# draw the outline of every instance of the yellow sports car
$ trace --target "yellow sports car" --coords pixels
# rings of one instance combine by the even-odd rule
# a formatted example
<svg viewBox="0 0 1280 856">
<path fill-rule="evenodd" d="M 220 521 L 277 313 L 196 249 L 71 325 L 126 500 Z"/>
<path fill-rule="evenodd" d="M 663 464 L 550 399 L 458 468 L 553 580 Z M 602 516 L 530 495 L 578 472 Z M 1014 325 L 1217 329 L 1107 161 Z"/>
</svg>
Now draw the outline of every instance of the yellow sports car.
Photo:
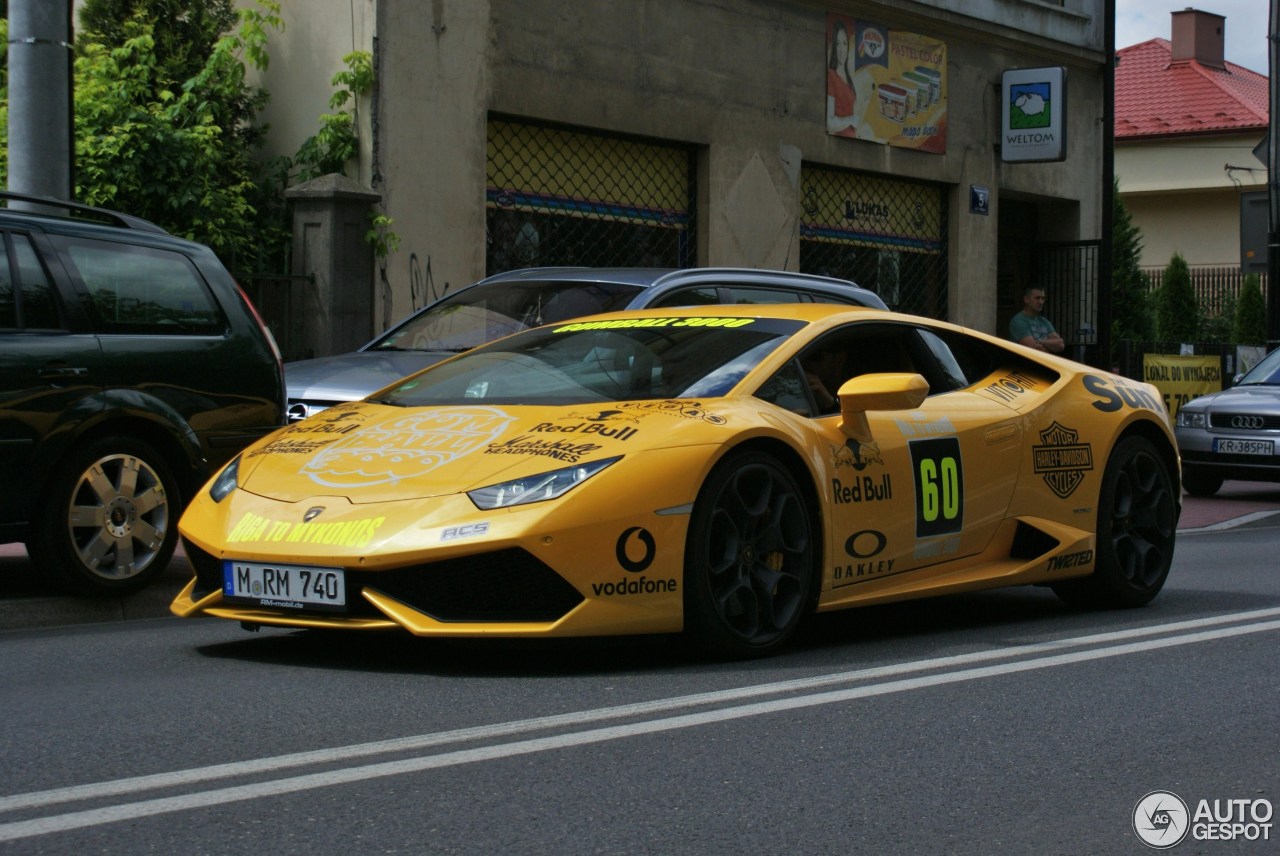
<svg viewBox="0 0 1280 856">
<path fill-rule="evenodd" d="M 304 628 L 401 629 L 422 636 L 563 636 L 685 631 L 722 655 L 753 656 L 776 650 L 809 612 L 1007 585 L 1047 585 L 1068 602 L 1112 606 L 1144 605 L 1159 592 L 1170 568 L 1180 507 L 1178 455 L 1164 402 L 1154 387 L 944 323 L 872 309 L 795 304 L 622 312 L 529 330 L 459 355 L 359 401 L 334 407 L 252 445 L 211 480 L 187 509 L 179 528 L 196 576 L 171 605 L 180 616 L 211 615 L 256 625 Z"/>
</svg>

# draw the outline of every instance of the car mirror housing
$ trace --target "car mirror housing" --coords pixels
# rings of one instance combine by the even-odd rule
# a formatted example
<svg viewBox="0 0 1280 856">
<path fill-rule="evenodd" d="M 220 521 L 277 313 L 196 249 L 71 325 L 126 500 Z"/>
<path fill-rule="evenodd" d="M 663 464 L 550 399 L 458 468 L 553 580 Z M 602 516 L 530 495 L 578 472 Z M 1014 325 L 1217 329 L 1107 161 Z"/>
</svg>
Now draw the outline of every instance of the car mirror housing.
<svg viewBox="0 0 1280 856">
<path fill-rule="evenodd" d="M 846 435 L 860 442 L 872 442 L 872 437 L 866 415 L 866 411 L 892 411 L 917 409 L 928 393 L 928 383 L 921 375 L 913 373 L 882 373 L 864 375 L 853 378 L 841 385 L 838 394 L 842 416 L 841 429 Z"/>
</svg>

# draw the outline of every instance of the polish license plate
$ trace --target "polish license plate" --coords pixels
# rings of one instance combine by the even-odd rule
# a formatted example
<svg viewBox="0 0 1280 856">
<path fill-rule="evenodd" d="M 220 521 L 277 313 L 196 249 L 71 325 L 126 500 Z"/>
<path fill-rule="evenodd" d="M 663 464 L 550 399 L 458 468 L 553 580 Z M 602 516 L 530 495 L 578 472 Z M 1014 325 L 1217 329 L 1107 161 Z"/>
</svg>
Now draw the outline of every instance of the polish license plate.
<svg viewBox="0 0 1280 856">
<path fill-rule="evenodd" d="M 224 597 L 240 600 L 247 600 L 262 606 L 280 609 L 346 611 L 345 573 L 342 569 L 292 565 L 281 565 L 224 560 Z"/>
<path fill-rule="evenodd" d="M 1232 439 L 1221 438 L 1214 441 L 1214 452 L 1226 454 L 1260 455 L 1269 456 L 1274 454 L 1274 441 L 1270 440 Z"/>
</svg>

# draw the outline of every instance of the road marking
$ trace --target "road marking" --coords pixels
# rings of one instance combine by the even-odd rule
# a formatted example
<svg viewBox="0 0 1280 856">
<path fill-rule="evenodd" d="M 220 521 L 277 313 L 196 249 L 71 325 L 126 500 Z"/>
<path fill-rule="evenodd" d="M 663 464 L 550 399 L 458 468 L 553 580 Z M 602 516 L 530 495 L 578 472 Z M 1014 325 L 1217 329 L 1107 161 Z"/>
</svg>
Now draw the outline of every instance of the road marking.
<svg viewBox="0 0 1280 856">
<path fill-rule="evenodd" d="M 864 685 L 566 733 L 272 780 L 0 824 L 0 842 L 132 819 L 410 773 L 591 744 L 872 697 L 1259 633 L 1280 630 L 1280 620 L 1262 620 L 1280 616 L 1280 609 L 1268 609 L 1066 639 L 694 695 L 330 749 L 0 798 L 0 812 L 192 783 L 306 764 L 346 761 L 373 754 L 429 748 L 467 740 L 509 736 L 565 725 L 576 725 L 787 692 L 960 666 L 991 660 L 1099 644 L 1107 646 Z M 1142 641 L 1123 641 L 1170 632 L 1180 634 Z"/>
<path fill-rule="evenodd" d="M 1240 527 L 1256 521 L 1268 518 L 1279 513 L 1275 510 L 1266 510 L 1251 513 L 1225 521 L 1196 528 L 1178 530 L 1179 535 L 1224 531 Z"/>
</svg>

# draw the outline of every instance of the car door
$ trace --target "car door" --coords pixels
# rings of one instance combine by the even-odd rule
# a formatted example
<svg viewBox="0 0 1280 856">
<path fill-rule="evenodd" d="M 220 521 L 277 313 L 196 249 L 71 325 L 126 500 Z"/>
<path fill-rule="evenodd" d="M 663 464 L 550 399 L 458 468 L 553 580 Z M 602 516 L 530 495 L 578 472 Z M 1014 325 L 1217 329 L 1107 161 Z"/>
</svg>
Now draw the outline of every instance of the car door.
<svg viewBox="0 0 1280 856">
<path fill-rule="evenodd" d="M 942 343 L 924 340 L 928 331 L 904 323 L 860 322 L 835 329 L 818 340 L 786 370 L 794 375 L 786 384 L 767 383 L 760 394 L 769 401 L 769 386 L 803 391 L 808 402 L 774 400 L 788 409 L 810 408 L 825 454 L 829 477 L 823 491 L 830 508 L 829 555 L 834 556 L 830 582 L 833 588 L 870 583 L 880 588 L 910 582 L 900 575 L 940 568 L 982 552 L 989 545 L 1006 513 L 1017 479 L 1021 430 L 1017 415 L 1008 408 L 967 391 L 957 368 L 941 366 L 934 349 Z M 814 374 L 805 367 L 813 356 L 835 346 L 846 353 L 841 380 L 877 373 L 911 373 L 925 376 L 930 392 L 917 409 L 867 412 L 866 440 L 855 439 L 842 429 L 842 415 L 833 407 L 822 413 L 811 389 Z"/>
<path fill-rule="evenodd" d="M 65 277 L 41 236 L 13 231 L 0 231 L 0 485 L 0 526 L 19 526 L 28 522 L 32 502 L 39 489 L 39 477 L 48 461 L 44 459 L 45 440 L 72 431 L 75 423 L 88 418 L 101 407 L 102 367 L 98 338 L 74 324 L 70 303 L 64 299 Z"/>
<path fill-rule="evenodd" d="M 75 281 L 92 307 L 93 322 L 101 343 L 110 406 L 150 411 L 173 430 L 193 429 L 207 458 L 215 465 L 280 421 L 279 404 L 268 395 L 277 388 L 274 366 L 235 323 L 231 307 L 224 309 L 192 259 L 177 248 L 64 236 L 58 245 Z"/>
</svg>

